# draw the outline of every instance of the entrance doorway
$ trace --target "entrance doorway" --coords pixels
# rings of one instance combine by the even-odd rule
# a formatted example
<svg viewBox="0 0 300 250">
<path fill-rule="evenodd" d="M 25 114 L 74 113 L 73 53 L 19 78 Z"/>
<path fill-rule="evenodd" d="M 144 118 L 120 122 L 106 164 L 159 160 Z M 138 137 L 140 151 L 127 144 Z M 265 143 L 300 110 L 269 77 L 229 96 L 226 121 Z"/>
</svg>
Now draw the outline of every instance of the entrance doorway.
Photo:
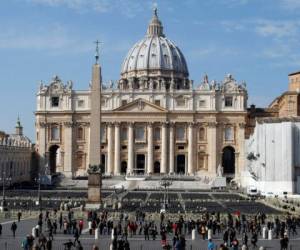
<svg viewBox="0 0 300 250">
<path fill-rule="evenodd" d="M 49 149 L 49 167 L 50 173 L 51 175 L 56 173 L 57 166 L 59 166 L 61 161 L 59 146 L 57 145 L 52 145 Z"/>
<path fill-rule="evenodd" d="M 137 154 L 136 159 L 136 169 L 135 173 L 138 174 L 144 174 L 145 172 L 145 155 L 143 154 Z"/>
<path fill-rule="evenodd" d="M 157 160 L 154 164 L 154 174 L 159 174 L 160 172 L 160 162 L 158 161 Z"/>
<path fill-rule="evenodd" d="M 224 174 L 230 175 L 234 175 L 235 173 L 235 151 L 233 147 L 229 146 L 228 146 L 223 149 L 222 160 L 222 165 L 224 169 Z"/>
<path fill-rule="evenodd" d="M 126 161 L 122 161 L 121 164 L 121 174 L 126 174 L 127 172 L 127 162 Z"/>
<path fill-rule="evenodd" d="M 178 174 L 185 174 L 185 155 L 177 155 L 176 167 L 177 165 L 176 172 Z"/>
</svg>

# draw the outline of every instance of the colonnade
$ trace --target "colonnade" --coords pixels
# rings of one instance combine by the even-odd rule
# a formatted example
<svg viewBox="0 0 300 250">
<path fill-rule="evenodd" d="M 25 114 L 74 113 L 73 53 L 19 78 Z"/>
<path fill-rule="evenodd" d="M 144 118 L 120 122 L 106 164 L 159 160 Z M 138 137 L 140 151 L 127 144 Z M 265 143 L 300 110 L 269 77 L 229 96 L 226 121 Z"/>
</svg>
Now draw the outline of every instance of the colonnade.
<svg viewBox="0 0 300 250">
<path fill-rule="evenodd" d="M 177 144 L 175 123 L 161 123 L 161 129 L 159 146 L 160 158 L 159 156 L 160 168 L 160 174 L 172 174 L 177 172 L 175 159 L 176 157 L 176 150 Z M 107 168 L 106 170 L 107 174 L 120 175 L 121 171 L 121 123 L 109 123 L 107 126 Z M 185 154 L 185 174 L 192 175 L 196 172 L 197 166 L 197 157 L 198 153 L 197 144 L 197 135 L 194 123 L 189 123 L 186 130 L 187 135 L 180 145 L 184 145 L 184 149 L 180 154 Z M 144 153 L 140 153 L 145 155 L 145 166 L 144 173 L 149 174 L 154 173 L 154 163 L 156 158 L 154 148 L 155 144 L 154 139 L 154 123 L 147 123 L 145 130 L 145 142 L 146 144 Z M 134 174 L 136 169 L 136 153 L 134 133 L 135 124 L 132 122 L 126 123 L 128 128 L 127 133 L 127 174 Z M 213 158 L 208 163 L 208 170 L 212 172 L 215 171 L 216 156 L 216 126 L 210 125 L 208 131 L 210 131 L 208 144 L 212 144 L 208 149 L 209 158 Z"/>
</svg>

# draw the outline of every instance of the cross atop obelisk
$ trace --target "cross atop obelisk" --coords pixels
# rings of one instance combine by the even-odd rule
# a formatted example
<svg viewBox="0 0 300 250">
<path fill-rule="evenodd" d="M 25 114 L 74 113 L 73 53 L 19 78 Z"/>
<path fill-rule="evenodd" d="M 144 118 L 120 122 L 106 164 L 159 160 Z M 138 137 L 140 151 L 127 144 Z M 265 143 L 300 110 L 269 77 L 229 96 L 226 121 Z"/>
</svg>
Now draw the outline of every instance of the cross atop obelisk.
<svg viewBox="0 0 300 250">
<path fill-rule="evenodd" d="M 99 44 L 103 43 L 98 40 L 95 41 L 96 46 L 96 50 L 95 54 L 96 64 L 98 64 L 99 60 Z"/>
</svg>

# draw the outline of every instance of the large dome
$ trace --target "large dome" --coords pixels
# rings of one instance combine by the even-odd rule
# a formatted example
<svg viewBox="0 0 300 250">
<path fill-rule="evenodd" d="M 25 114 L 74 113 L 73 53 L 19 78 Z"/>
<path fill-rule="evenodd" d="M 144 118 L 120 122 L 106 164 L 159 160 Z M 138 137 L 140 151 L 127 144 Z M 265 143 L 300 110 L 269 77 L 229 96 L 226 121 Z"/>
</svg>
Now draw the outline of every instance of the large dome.
<svg viewBox="0 0 300 250">
<path fill-rule="evenodd" d="M 179 48 L 171 41 L 164 36 L 163 31 L 163 27 L 157 15 L 157 10 L 155 10 L 152 19 L 149 24 L 146 36 L 132 47 L 129 51 L 122 65 L 121 74 L 122 79 L 146 77 L 159 76 L 165 77 L 186 79 L 189 74 L 185 58 Z"/>
</svg>

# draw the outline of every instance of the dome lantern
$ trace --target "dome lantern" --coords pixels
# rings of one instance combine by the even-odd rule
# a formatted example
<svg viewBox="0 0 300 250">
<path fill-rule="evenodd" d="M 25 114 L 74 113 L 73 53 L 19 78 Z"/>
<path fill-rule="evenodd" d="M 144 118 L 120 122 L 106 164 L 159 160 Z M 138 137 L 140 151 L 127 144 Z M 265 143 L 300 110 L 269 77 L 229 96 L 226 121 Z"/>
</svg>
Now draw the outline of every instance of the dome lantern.
<svg viewBox="0 0 300 250">
<path fill-rule="evenodd" d="M 147 31 L 147 35 L 150 36 L 164 36 L 163 31 L 163 27 L 161 22 L 158 17 L 157 13 L 157 9 L 155 6 L 153 16 L 149 24 Z"/>
</svg>

